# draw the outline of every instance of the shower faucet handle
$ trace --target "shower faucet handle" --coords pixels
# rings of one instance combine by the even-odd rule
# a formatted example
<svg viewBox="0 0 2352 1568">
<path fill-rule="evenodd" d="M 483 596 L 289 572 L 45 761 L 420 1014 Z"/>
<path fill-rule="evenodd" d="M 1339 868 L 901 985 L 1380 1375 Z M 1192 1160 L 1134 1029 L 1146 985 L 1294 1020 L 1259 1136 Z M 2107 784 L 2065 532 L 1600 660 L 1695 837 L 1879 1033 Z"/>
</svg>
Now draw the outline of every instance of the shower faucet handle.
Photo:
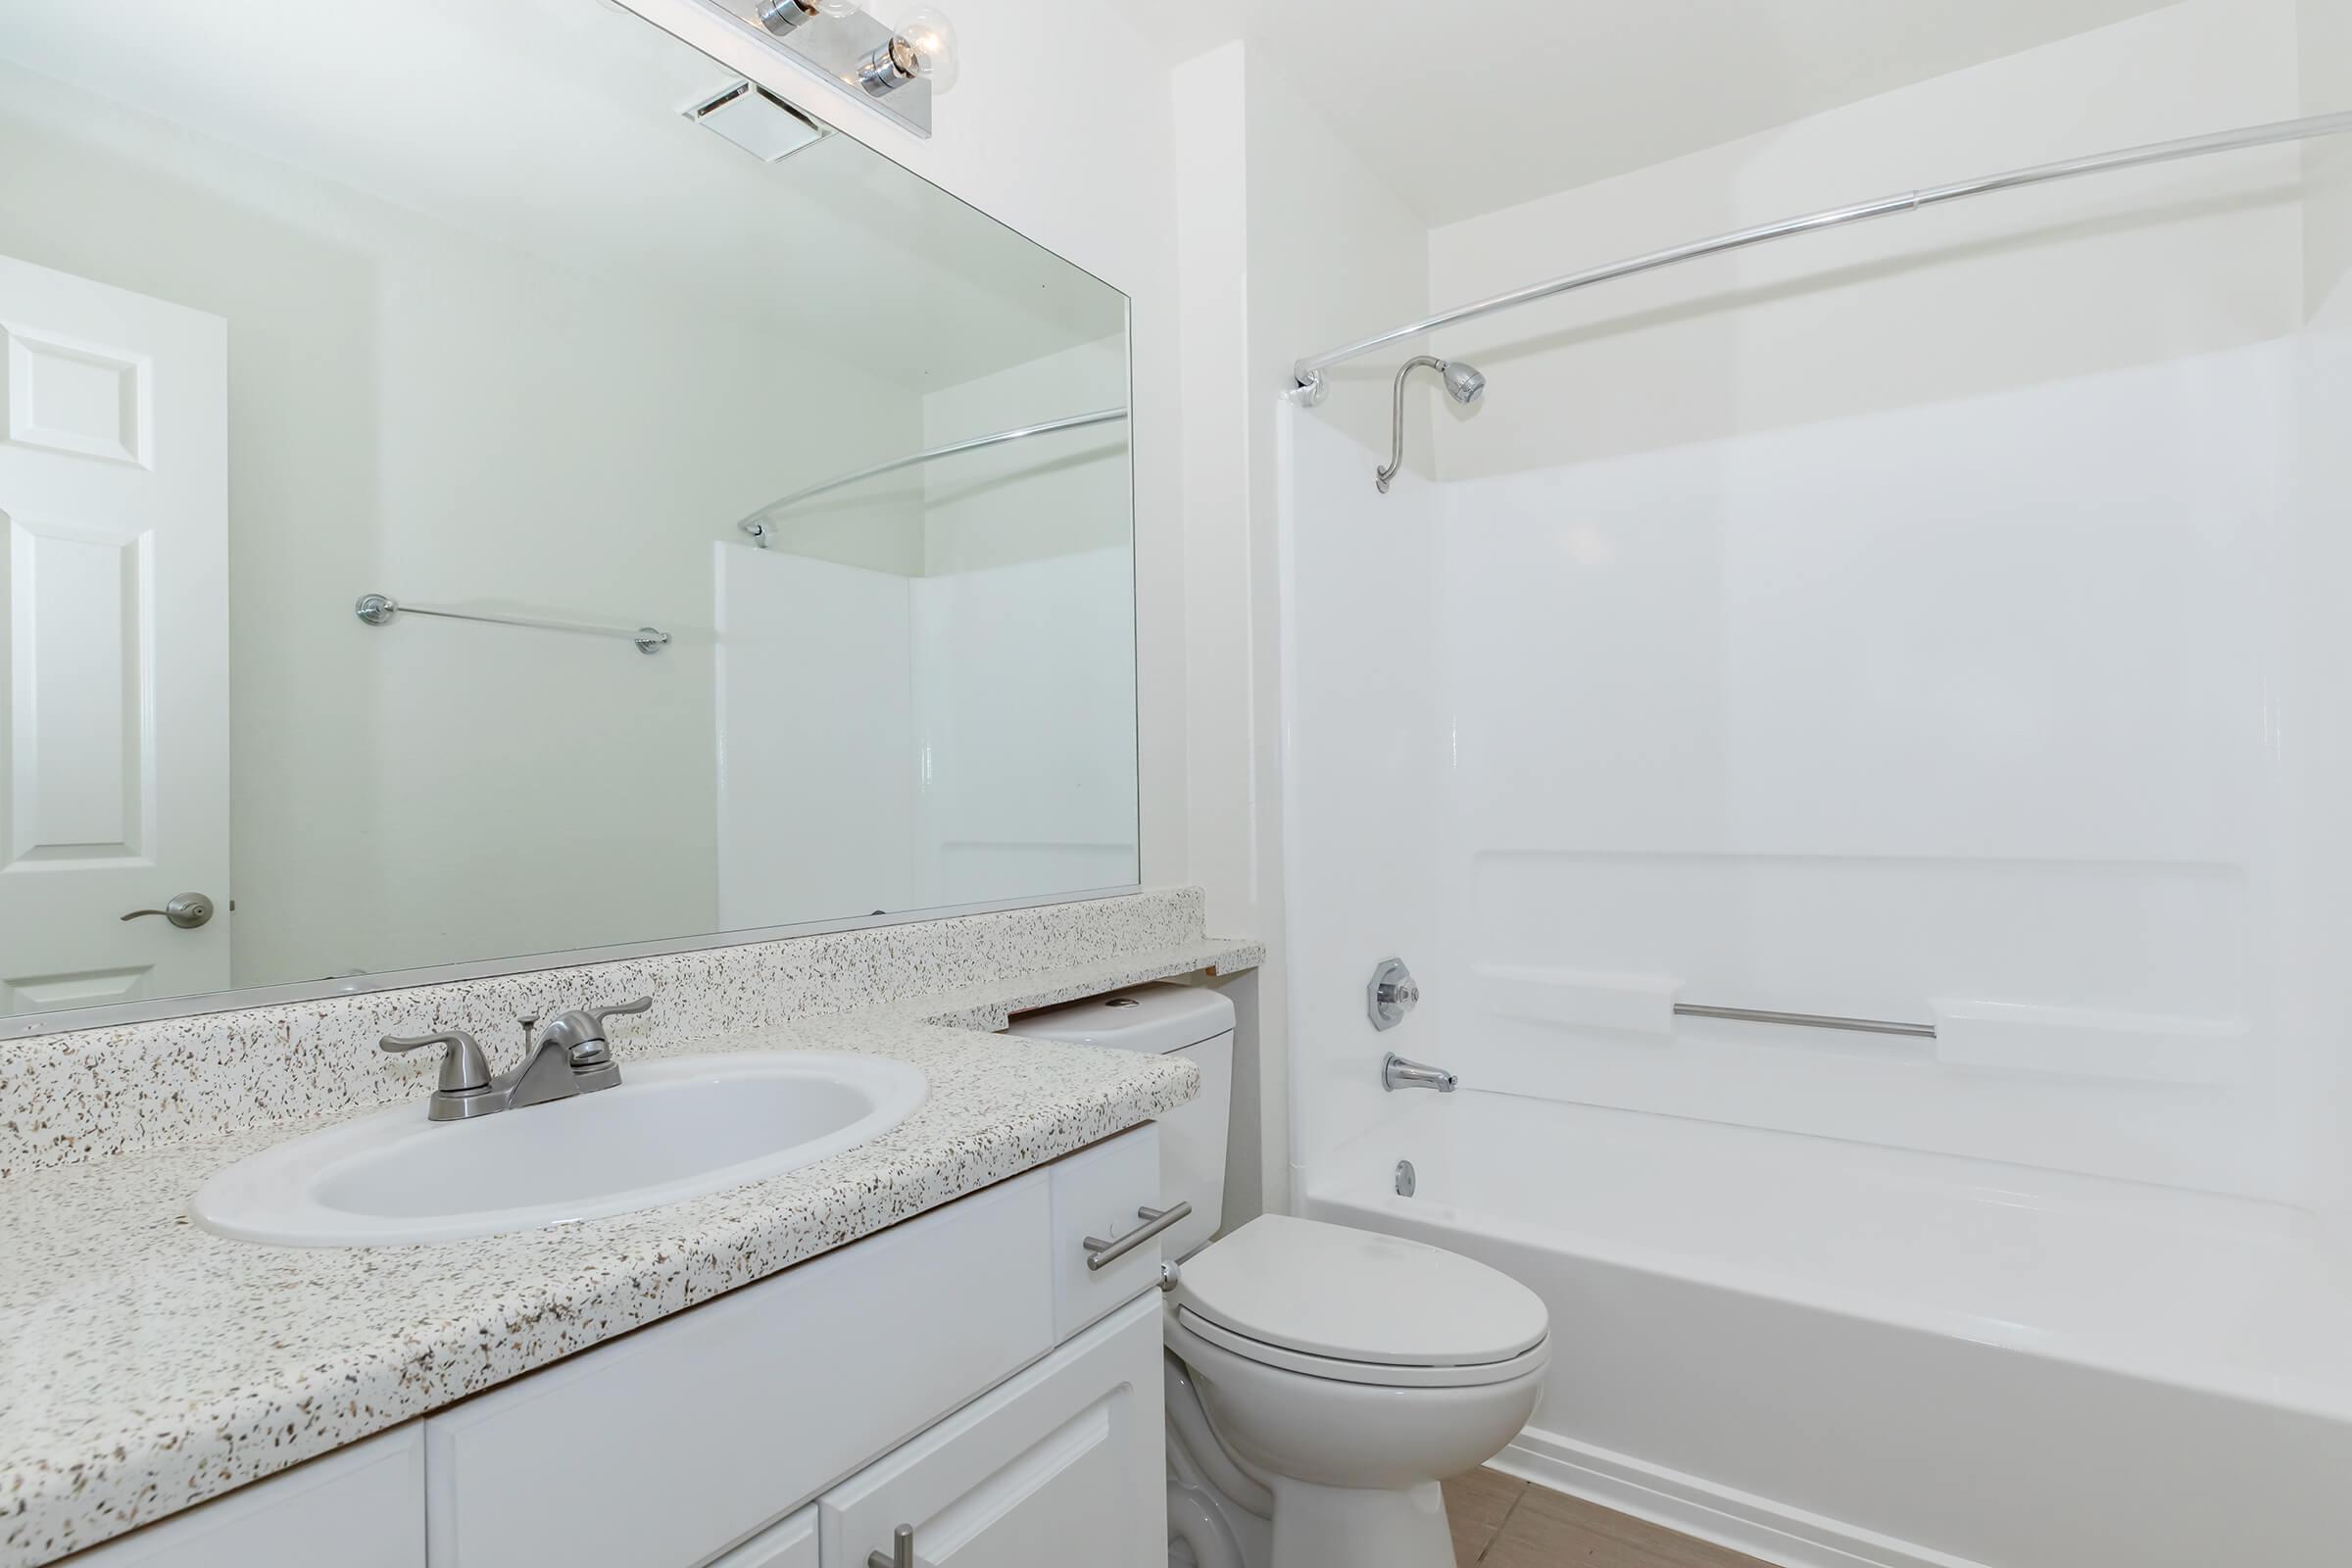
<svg viewBox="0 0 2352 1568">
<path fill-rule="evenodd" d="M 1367 1010 L 1370 1020 L 1377 1031 L 1385 1031 L 1396 1027 L 1421 1000 L 1420 988 L 1401 958 L 1392 957 L 1377 965 L 1367 990 Z"/>
</svg>

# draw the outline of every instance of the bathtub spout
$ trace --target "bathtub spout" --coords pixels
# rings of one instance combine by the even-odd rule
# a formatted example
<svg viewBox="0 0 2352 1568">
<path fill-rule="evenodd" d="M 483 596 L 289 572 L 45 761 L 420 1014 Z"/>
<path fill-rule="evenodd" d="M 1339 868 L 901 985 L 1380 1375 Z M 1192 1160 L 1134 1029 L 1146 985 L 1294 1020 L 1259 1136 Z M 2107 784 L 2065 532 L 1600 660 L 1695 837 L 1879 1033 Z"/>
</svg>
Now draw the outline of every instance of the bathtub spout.
<svg viewBox="0 0 2352 1568">
<path fill-rule="evenodd" d="M 1443 1069 L 1411 1061 L 1392 1052 L 1384 1060 L 1382 1079 L 1385 1088 L 1392 1092 L 1411 1088 L 1432 1089 L 1442 1093 L 1453 1093 L 1458 1087 L 1459 1081 L 1456 1074 Z"/>
</svg>

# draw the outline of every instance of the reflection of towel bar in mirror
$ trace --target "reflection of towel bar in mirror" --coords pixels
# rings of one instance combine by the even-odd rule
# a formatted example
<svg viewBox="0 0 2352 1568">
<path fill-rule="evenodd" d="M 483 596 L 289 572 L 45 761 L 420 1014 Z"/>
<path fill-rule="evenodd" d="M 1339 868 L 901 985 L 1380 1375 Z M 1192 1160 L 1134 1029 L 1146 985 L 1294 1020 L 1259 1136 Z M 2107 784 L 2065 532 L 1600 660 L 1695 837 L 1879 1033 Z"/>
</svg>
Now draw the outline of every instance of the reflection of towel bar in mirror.
<svg viewBox="0 0 2352 1568">
<path fill-rule="evenodd" d="M 519 616 L 474 612 L 401 603 L 384 594 L 365 594 L 355 604 L 354 611 L 360 620 L 371 626 L 385 626 L 401 613 L 598 636 L 625 638 L 633 642 L 640 652 L 651 656 L 671 643 L 670 633 L 649 626 L 632 628 Z"/>
<path fill-rule="evenodd" d="M 918 465 L 1024 439 L 1123 420 L 1129 416 L 1126 409 L 1109 409 L 971 438 L 936 447 L 869 466 L 792 493 L 769 503 L 741 520 L 737 526 L 762 550 L 768 547 L 768 519 L 778 513 L 831 491 Z"/>
</svg>

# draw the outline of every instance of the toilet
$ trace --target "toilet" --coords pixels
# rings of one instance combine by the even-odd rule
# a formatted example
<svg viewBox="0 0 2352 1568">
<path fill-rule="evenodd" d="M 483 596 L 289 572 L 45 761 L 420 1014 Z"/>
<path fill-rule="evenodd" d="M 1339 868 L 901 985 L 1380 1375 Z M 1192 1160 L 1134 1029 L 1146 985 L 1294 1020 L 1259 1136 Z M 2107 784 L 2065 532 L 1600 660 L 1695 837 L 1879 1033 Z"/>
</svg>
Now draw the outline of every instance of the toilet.
<svg viewBox="0 0 2352 1568">
<path fill-rule="evenodd" d="M 1225 996 L 1205 988 L 1156 983 L 1015 1018 L 1012 1034 L 1182 1055 L 1201 1068 L 1200 1098 L 1160 1121 L 1164 1198 L 1191 1201 L 1193 1216 L 1168 1234 L 1163 1250 L 1178 1263 L 1164 1301 L 1171 1568 L 1452 1568 L 1452 1548 L 1439 1483 L 1498 1453 L 1533 1416 L 1550 1351 L 1546 1307 L 1533 1292 L 1492 1267 L 1425 1244 L 1284 1215 L 1261 1215 L 1219 1240 L 1232 1082 L 1234 1011 Z"/>
</svg>

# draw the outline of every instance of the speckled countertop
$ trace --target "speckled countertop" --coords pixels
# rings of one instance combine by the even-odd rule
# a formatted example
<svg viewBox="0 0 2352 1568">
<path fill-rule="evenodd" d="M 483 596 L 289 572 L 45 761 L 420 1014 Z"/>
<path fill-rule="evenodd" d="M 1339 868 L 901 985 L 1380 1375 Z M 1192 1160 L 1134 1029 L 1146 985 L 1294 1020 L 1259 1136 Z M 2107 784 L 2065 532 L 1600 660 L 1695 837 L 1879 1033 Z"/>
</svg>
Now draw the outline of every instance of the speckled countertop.
<svg viewBox="0 0 2352 1568">
<path fill-rule="evenodd" d="M 555 1231 L 382 1250 L 280 1250 L 215 1238 L 183 1217 L 188 1195 L 217 1169 L 265 1146 L 354 1114 L 348 1109 L 0 1179 L 0 1568 L 31 1568 L 388 1428 L 796 1263 L 1168 1111 L 1197 1093 L 1197 1069 L 1167 1058 L 988 1035 L 1006 1012 L 1197 969 L 1249 967 L 1263 956 L 1254 945 L 1201 940 L 824 1017 L 643 1048 L 614 1037 L 620 1059 L 711 1051 L 829 1050 L 881 1054 L 921 1067 L 930 1086 L 924 1103 L 895 1131 L 857 1150 L 751 1187 Z"/>
</svg>

